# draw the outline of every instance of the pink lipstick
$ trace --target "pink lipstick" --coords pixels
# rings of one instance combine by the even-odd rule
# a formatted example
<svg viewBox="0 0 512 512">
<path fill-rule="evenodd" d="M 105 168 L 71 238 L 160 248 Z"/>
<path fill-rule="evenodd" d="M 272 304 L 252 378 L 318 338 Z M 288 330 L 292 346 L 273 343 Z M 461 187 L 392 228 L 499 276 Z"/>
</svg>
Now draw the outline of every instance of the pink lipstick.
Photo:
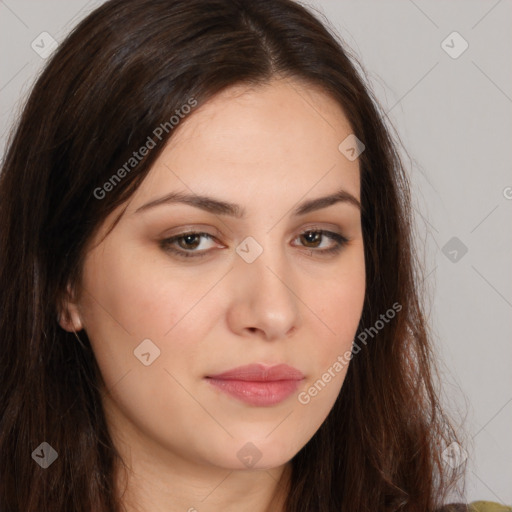
<svg viewBox="0 0 512 512">
<path fill-rule="evenodd" d="M 252 364 L 235 368 L 219 374 L 208 376 L 208 381 L 214 386 L 229 395 L 251 405 L 260 406 L 270 406 L 282 402 L 296 390 L 304 376 L 300 371 L 286 364 L 282 364 L 270 367 L 262 364 Z"/>
</svg>

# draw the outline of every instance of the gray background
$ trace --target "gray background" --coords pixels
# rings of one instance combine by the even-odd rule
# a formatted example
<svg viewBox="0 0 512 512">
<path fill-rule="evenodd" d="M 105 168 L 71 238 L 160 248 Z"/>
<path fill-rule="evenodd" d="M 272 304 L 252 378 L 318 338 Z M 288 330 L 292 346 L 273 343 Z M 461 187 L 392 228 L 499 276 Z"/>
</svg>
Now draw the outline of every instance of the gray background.
<svg viewBox="0 0 512 512">
<path fill-rule="evenodd" d="M 512 180 L 511 170 L 512 100 L 512 2 L 508 0 L 488 1 L 378 0 L 308 0 L 307 4 L 321 11 L 361 62 L 371 85 L 406 149 L 403 160 L 409 171 L 413 187 L 418 249 L 424 251 L 425 281 L 428 291 L 427 314 L 440 360 L 444 385 L 443 399 L 458 424 L 464 423 L 468 463 L 466 496 L 469 500 L 484 499 L 512 504 L 512 375 L 510 370 L 512 333 L 511 238 Z M 8 131 L 45 60 L 30 47 L 43 31 L 59 42 L 77 22 L 103 1 L 78 0 L 57 1 L 0 0 L 0 155 L 4 150 Z M 444 50 L 458 54 L 465 43 L 457 36 L 450 36 L 455 30 L 470 46 L 455 59 Z"/>
</svg>

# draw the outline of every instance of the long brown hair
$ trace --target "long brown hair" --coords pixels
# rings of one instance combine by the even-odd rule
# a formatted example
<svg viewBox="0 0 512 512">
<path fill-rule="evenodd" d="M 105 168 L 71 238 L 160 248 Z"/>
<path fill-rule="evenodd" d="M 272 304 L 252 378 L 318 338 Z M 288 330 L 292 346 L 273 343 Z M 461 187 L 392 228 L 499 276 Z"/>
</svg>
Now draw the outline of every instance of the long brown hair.
<svg viewBox="0 0 512 512">
<path fill-rule="evenodd" d="M 439 404 L 429 331 L 422 310 L 422 271 L 414 249 L 409 185 L 391 133 L 369 88 L 337 38 L 310 11 L 289 0 L 109 0 L 84 19 L 62 43 L 35 84 L 8 146 L 0 177 L 0 412 L 0 507 L 2 511 L 102 512 L 119 510 L 112 470 L 118 455 L 109 436 L 100 401 L 102 379 L 85 332 L 81 334 L 82 344 L 58 326 L 56 314 L 68 282 L 79 286 L 85 246 L 109 213 L 125 202 L 139 186 L 173 132 L 168 120 L 192 98 L 200 104 L 234 84 L 260 85 L 279 75 L 320 87 L 341 105 L 355 134 L 367 147 L 360 158 L 362 216 L 367 289 L 357 336 L 369 331 L 394 304 L 402 305 L 400 312 L 353 356 L 338 400 L 320 429 L 292 460 L 291 488 L 286 505 L 286 512 L 351 512 L 432 511 L 440 505 L 457 477 L 442 461 L 441 451 L 457 438 Z M 156 144 L 103 198 L 97 193 L 161 125 L 166 126 Z M 58 460 L 45 470 L 33 462 L 31 453 L 45 440 L 58 452 Z"/>
</svg>

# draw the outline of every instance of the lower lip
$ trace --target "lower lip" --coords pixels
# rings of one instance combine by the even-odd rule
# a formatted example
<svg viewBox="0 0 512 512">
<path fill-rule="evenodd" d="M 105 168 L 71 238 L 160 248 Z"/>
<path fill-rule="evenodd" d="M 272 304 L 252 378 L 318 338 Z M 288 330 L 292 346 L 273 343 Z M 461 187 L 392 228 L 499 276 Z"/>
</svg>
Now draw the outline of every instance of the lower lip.
<svg viewBox="0 0 512 512">
<path fill-rule="evenodd" d="M 298 387 L 300 381 L 296 380 L 269 381 L 263 382 L 234 380 L 207 378 L 211 384 L 227 394 L 246 403 L 257 406 L 269 406 L 277 404 L 288 398 Z"/>
</svg>

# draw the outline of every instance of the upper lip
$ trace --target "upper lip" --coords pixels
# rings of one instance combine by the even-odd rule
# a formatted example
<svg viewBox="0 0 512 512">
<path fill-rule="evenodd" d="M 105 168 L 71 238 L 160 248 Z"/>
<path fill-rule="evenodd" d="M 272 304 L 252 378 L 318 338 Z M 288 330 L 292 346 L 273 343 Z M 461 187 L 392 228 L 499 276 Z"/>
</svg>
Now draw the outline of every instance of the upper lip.
<svg viewBox="0 0 512 512">
<path fill-rule="evenodd" d="M 301 380 L 305 377 L 299 370 L 286 364 L 280 364 L 273 366 L 269 366 L 260 363 L 256 364 L 251 364 L 234 368 L 222 373 L 214 375 L 209 375 L 208 378 L 227 380 L 234 380 L 258 382 L 293 380 Z"/>
</svg>

